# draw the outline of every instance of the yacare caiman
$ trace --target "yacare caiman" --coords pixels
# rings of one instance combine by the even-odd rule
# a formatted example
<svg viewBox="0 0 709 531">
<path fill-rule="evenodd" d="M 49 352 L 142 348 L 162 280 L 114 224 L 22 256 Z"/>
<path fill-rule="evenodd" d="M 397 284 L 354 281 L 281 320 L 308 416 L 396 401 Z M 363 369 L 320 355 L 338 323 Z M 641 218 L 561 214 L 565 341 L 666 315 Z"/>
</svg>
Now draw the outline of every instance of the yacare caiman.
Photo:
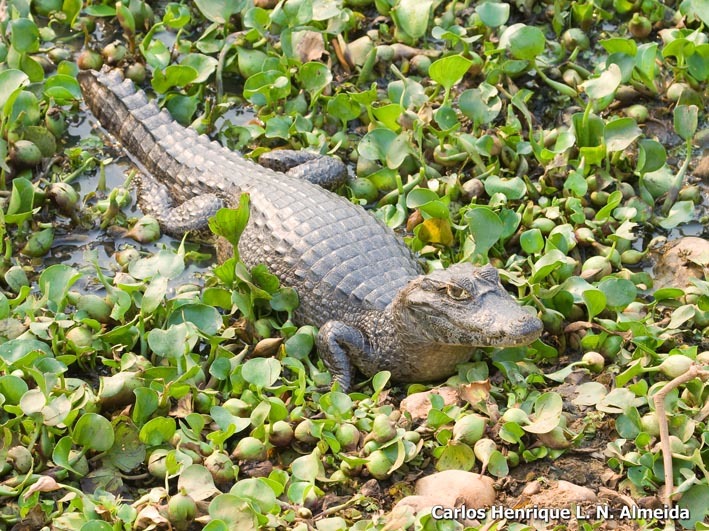
<svg viewBox="0 0 709 531">
<path fill-rule="evenodd" d="M 188 231 L 204 231 L 209 217 L 224 206 L 235 206 L 241 193 L 250 193 L 250 221 L 239 242 L 240 257 L 249 268 L 263 262 L 285 285 L 296 289 L 301 303 L 294 316 L 296 323 L 318 325 L 317 351 L 343 389 L 350 389 L 357 367 L 366 377 L 387 369 L 395 381 L 420 382 L 442 379 L 454 373 L 457 364 L 467 361 L 477 346 L 525 346 L 540 336 L 543 326 L 535 314 L 520 306 L 501 285 L 497 270 L 491 266 L 477 267 L 464 262 L 425 275 L 419 262 L 396 234 L 362 208 L 314 183 L 345 173 L 342 163 L 326 156 L 286 151 L 283 158 L 272 157 L 283 171 L 276 171 L 248 160 L 173 120 L 166 110 L 161 110 L 116 69 L 80 72 L 79 80 L 87 105 L 106 130 L 116 137 L 145 170 L 138 181 L 139 203 L 144 212 L 156 217 L 165 232 L 178 237 Z"/>
</svg>

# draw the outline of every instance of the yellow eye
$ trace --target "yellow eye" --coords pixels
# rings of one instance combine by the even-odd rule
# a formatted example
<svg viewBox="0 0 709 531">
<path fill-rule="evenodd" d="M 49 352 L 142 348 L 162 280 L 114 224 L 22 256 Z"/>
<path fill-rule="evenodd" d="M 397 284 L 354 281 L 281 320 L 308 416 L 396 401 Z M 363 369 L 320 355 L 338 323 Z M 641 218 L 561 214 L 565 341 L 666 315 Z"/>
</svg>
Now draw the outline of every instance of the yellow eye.
<svg viewBox="0 0 709 531">
<path fill-rule="evenodd" d="M 470 293 L 466 290 L 458 286 L 454 285 L 447 285 L 447 295 L 451 298 L 455 300 L 465 300 L 471 297 Z"/>
</svg>

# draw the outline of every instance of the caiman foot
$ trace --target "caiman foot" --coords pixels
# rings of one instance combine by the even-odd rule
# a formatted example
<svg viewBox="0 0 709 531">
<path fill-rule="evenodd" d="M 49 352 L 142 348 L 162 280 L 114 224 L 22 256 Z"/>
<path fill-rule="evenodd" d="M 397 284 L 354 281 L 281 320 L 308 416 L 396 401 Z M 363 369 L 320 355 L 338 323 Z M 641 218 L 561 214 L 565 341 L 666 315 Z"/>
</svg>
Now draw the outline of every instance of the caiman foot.
<svg viewBox="0 0 709 531">
<path fill-rule="evenodd" d="M 273 170 L 288 174 L 290 176 L 308 181 L 328 190 L 334 190 L 346 182 L 347 176 L 347 169 L 343 162 L 336 158 L 306 151 L 284 150 L 275 150 L 262 154 L 259 158 L 259 164 Z"/>
<path fill-rule="evenodd" d="M 339 321 L 330 321 L 321 327 L 317 338 L 317 347 L 318 353 L 326 366 L 330 370 L 334 381 L 338 382 L 343 392 L 348 392 L 353 384 L 355 370 L 351 361 L 352 357 L 364 357 L 370 350 L 369 346 L 360 330 Z"/>
<path fill-rule="evenodd" d="M 222 200 L 214 194 L 203 194 L 190 199 L 176 206 L 166 187 L 149 175 L 141 175 L 137 180 L 139 205 L 144 214 L 154 216 L 160 225 L 164 232 L 174 237 L 182 237 L 187 231 L 202 239 L 209 239 L 210 234 L 208 220 L 224 205 Z"/>
</svg>

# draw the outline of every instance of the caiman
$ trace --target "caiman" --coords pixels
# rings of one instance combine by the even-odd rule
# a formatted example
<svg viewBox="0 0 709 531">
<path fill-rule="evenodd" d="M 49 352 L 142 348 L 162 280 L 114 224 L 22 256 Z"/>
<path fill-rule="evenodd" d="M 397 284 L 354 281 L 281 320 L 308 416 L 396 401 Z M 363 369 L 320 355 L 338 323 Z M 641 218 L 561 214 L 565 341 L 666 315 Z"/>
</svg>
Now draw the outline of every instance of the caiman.
<svg viewBox="0 0 709 531">
<path fill-rule="evenodd" d="M 540 336 L 543 324 L 536 316 L 520 306 L 501 285 L 497 271 L 493 266 L 476 267 L 466 262 L 426 274 L 416 258 L 395 233 L 361 207 L 316 184 L 334 159 L 318 155 L 287 152 L 280 172 L 248 160 L 191 129 L 181 126 L 116 70 L 81 72 L 78 77 L 86 103 L 99 121 L 142 166 L 143 173 L 138 182 L 139 204 L 145 213 L 155 216 L 166 233 L 177 236 L 207 228 L 207 219 L 223 206 L 235 206 L 241 193 L 250 193 L 250 221 L 239 242 L 240 257 L 249 268 L 263 262 L 284 284 L 298 291 L 300 302 L 293 321 L 318 326 L 317 351 L 341 388 L 350 389 L 357 367 L 366 377 L 387 369 L 397 382 L 422 382 L 442 379 L 454 373 L 456 365 L 469 359 L 477 346 L 525 346 Z"/>
</svg>

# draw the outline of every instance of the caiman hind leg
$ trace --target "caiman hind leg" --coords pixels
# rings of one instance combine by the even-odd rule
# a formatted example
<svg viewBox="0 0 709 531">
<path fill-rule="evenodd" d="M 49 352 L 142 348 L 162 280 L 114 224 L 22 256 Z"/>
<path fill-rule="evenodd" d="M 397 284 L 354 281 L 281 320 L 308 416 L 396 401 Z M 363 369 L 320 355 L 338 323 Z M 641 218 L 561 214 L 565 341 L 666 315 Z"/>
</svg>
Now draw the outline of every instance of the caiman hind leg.
<svg viewBox="0 0 709 531">
<path fill-rule="evenodd" d="M 356 328 L 339 321 L 329 321 L 320 328 L 317 338 L 317 352 L 333 376 L 334 381 L 339 382 L 342 392 L 348 392 L 354 379 L 355 369 L 352 363 L 351 359 L 370 359 L 374 354 L 368 342 L 360 330 Z"/>
<path fill-rule="evenodd" d="M 274 150 L 263 154 L 259 158 L 259 164 L 275 171 L 288 174 L 290 176 L 308 181 L 328 190 L 335 190 L 347 181 L 347 169 L 343 162 L 336 158 L 306 151 L 286 150 Z"/>
<path fill-rule="evenodd" d="M 222 200 L 214 194 L 202 194 L 177 205 L 169 192 L 167 187 L 148 174 L 142 174 L 136 181 L 138 192 L 138 203 L 144 214 L 155 217 L 163 231 L 171 236 L 179 238 L 188 232 L 203 240 L 210 239 L 208 221 L 224 204 Z"/>
</svg>

